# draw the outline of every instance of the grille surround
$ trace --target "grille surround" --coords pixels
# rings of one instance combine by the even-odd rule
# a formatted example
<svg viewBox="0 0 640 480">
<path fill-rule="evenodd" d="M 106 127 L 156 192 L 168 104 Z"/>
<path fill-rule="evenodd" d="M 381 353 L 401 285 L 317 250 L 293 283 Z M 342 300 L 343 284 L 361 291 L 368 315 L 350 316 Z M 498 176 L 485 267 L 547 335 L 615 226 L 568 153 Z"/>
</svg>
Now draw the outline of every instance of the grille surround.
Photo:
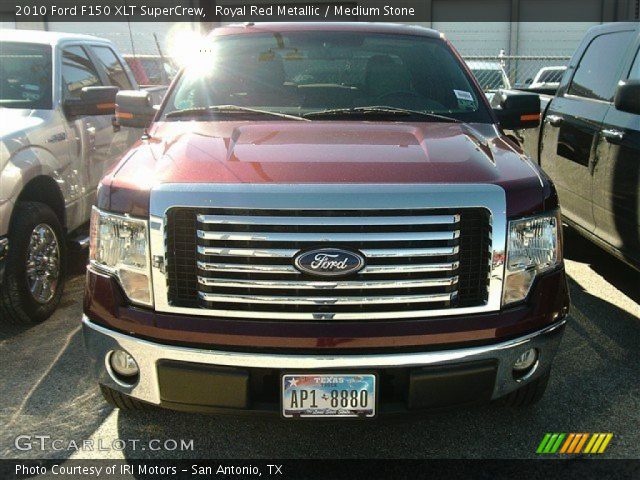
<svg viewBox="0 0 640 480">
<path fill-rule="evenodd" d="M 440 317 L 494 311 L 499 310 L 504 268 L 503 262 L 506 239 L 506 205 L 504 191 L 495 185 L 315 185 L 256 185 L 166 184 L 154 188 L 151 193 L 151 215 L 150 230 L 151 250 L 154 258 L 153 281 L 156 311 L 244 320 L 390 320 L 397 317 L 387 314 L 386 305 L 376 305 L 377 315 L 358 316 L 354 315 L 308 315 L 291 318 L 276 318 L 272 315 L 246 315 L 241 311 L 228 316 L 228 310 L 201 308 L 197 305 L 170 303 L 168 279 L 173 267 L 169 253 L 165 257 L 166 249 L 165 226 L 170 223 L 169 214 L 173 207 L 193 207 L 200 211 L 215 208 L 228 210 L 239 209 L 255 212 L 261 210 L 288 210 L 292 204 L 317 214 L 327 210 L 353 210 L 362 215 L 390 213 L 393 217 L 399 209 L 406 215 L 407 210 L 435 211 L 439 214 L 467 209 L 482 209 L 488 213 L 492 232 L 488 234 L 485 244 L 491 248 L 483 256 L 490 274 L 482 282 L 485 300 L 481 305 L 462 303 L 450 308 L 443 305 L 429 305 L 429 309 L 396 318 Z M 386 264 L 397 263 L 397 259 L 384 257 L 398 243 L 379 241 L 385 239 L 377 238 L 374 248 L 368 248 L 378 256 L 375 263 Z M 272 258 L 259 248 L 251 253 L 259 257 L 260 263 L 275 264 L 282 263 L 278 256 L 290 256 L 292 248 L 283 248 Z M 366 291 L 343 290 L 351 294 L 379 295 L 390 290 L 376 290 L 377 286 L 367 281 Z M 337 285 L 326 285 L 313 290 L 314 295 L 325 297 L 328 292 L 334 293 Z M 426 281 L 433 277 L 433 273 L 415 273 L 407 276 L 413 281 L 422 279 Z M 344 244 L 328 246 L 360 251 L 367 250 L 361 245 Z M 375 274 L 368 279 L 385 281 L 391 278 L 383 274 Z M 252 294 L 271 295 L 273 291 L 252 289 Z M 324 247 L 327 243 L 309 242 L 309 248 Z M 292 275 L 278 274 L 275 280 L 290 279 Z M 256 264 L 255 258 L 247 258 L 246 264 Z M 273 216 L 273 212 L 265 212 L 267 220 Z M 463 241 L 460 255 L 464 255 L 465 246 Z M 247 244 L 237 246 L 246 252 Z M 313 276 L 313 280 L 321 281 L 326 279 Z M 310 293 L 302 289 L 301 297 Z M 300 216 L 291 215 L 297 223 Z M 307 280 L 302 276 L 297 274 L 296 279 Z M 463 275 L 460 288 L 465 288 Z M 478 247 L 480 243 L 472 242 L 472 247 Z M 305 307 L 298 306 L 297 310 L 304 311 Z M 417 293 L 410 289 L 403 293 Z M 238 284 L 245 279 L 235 279 Z M 415 253 L 426 254 L 420 251 L 414 249 Z M 430 291 L 422 289 L 418 293 Z"/>
</svg>

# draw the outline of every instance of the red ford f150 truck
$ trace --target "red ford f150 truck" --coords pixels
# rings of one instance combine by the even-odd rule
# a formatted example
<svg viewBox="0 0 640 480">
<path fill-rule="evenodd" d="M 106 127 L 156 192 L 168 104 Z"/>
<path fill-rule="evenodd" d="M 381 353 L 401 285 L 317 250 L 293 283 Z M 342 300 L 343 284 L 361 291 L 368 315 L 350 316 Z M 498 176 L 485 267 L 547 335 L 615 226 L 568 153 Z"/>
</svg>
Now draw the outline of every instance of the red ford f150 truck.
<svg viewBox="0 0 640 480">
<path fill-rule="evenodd" d="M 462 60 L 439 32 L 419 27 L 377 24 L 296 24 L 229 25 L 215 30 L 196 62 L 178 75 L 158 112 L 143 92 L 120 92 L 116 100 L 118 121 L 125 126 L 149 125 L 148 133 L 102 181 L 92 219 L 90 265 L 88 269 L 83 324 L 86 344 L 106 400 L 121 408 L 139 408 L 149 404 L 183 410 L 217 412 L 279 412 L 285 417 L 373 417 L 380 413 L 435 409 L 502 398 L 510 405 L 528 405 L 542 397 L 560 340 L 569 304 L 563 261 L 558 203 L 553 184 L 503 131 L 538 126 L 540 110 L 537 94 L 506 94 L 493 110 Z"/>
</svg>

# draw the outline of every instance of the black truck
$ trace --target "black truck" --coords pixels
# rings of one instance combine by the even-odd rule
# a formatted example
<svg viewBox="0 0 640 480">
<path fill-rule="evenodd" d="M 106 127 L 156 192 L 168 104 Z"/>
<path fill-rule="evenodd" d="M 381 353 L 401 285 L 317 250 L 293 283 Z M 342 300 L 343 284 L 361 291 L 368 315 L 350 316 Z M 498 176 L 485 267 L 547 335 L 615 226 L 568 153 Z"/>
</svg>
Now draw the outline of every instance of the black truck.
<svg viewBox="0 0 640 480">
<path fill-rule="evenodd" d="M 556 185 L 564 219 L 570 226 L 612 254 L 639 270 L 640 268 L 640 22 L 601 25 L 590 29 L 573 56 L 554 97 L 541 95 L 541 121 L 539 129 L 530 129 L 516 132 L 528 154 L 539 163 Z"/>
</svg>

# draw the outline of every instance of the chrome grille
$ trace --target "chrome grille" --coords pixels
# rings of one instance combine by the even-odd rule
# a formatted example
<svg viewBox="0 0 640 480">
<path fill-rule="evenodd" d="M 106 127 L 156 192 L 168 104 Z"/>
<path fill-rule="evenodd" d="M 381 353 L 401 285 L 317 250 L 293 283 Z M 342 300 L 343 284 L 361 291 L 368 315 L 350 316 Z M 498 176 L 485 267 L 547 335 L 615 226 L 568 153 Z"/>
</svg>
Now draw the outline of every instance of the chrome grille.
<svg viewBox="0 0 640 480">
<path fill-rule="evenodd" d="M 491 240 L 490 213 L 484 208 L 447 209 L 371 210 L 312 210 L 206 209 L 177 207 L 169 209 L 166 215 L 165 231 L 168 291 L 168 301 L 172 306 L 206 309 L 208 315 L 219 317 L 291 320 L 366 320 L 420 317 L 433 310 L 486 304 Z M 335 247 L 358 251 L 365 257 L 366 266 L 355 275 L 330 279 L 300 272 L 294 265 L 294 258 L 299 252 L 324 247 Z"/>
</svg>

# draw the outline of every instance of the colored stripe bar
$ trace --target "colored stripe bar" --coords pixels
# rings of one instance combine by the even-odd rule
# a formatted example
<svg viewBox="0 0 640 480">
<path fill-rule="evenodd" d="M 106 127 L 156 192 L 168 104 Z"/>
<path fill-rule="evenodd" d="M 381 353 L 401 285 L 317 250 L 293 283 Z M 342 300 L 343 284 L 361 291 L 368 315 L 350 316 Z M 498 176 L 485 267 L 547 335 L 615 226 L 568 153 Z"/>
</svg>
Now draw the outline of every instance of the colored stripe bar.
<svg viewBox="0 0 640 480">
<path fill-rule="evenodd" d="M 575 451 L 570 453 L 574 453 L 579 454 L 582 450 L 583 447 L 585 443 L 589 437 L 589 433 L 583 433 L 582 435 L 581 433 L 581 438 L 575 449 Z"/>
<path fill-rule="evenodd" d="M 599 450 L 597 453 L 601 454 L 605 451 L 613 436 L 613 434 L 611 433 L 607 433 L 605 438 L 601 445 Z"/>
<path fill-rule="evenodd" d="M 596 433 L 592 434 L 586 433 L 546 433 L 543 438 L 538 447 L 535 453 L 542 454 L 578 454 L 582 453 L 589 454 L 601 454 L 605 451 L 613 437 L 613 433 Z"/>
<path fill-rule="evenodd" d="M 559 434 L 557 439 L 555 443 L 551 449 L 551 452 L 549 453 L 556 453 L 560 446 L 562 442 L 565 437 L 565 435 L 566 434 L 562 433 L 560 434 Z"/>
<path fill-rule="evenodd" d="M 570 433 L 562 447 L 562 448 L 559 453 L 563 454 L 566 453 L 572 443 L 573 442 L 576 435 L 575 433 Z"/>
<path fill-rule="evenodd" d="M 536 453 L 540 454 L 543 453 L 545 447 L 551 436 L 551 434 L 550 433 L 546 433 L 538 447 L 536 451 Z"/>
<path fill-rule="evenodd" d="M 592 450 L 588 453 L 597 453 L 602 443 L 606 437 L 606 435 L 605 433 L 601 433 L 598 435 L 598 439 L 592 448 Z"/>
<path fill-rule="evenodd" d="M 599 434 L 593 434 L 590 439 L 585 448 L 584 453 L 591 453 L 591 450 L 593 446 L 597 443 L 600 436 Z"/>
<path fill-rule="evenodd" d="M 554 432 L 549 440 L 545 448 L 543 453 L 553 453 L 551 450 L 555 444 L 557 437 L 558 439 L 558 434 Z"/>
</svg>

